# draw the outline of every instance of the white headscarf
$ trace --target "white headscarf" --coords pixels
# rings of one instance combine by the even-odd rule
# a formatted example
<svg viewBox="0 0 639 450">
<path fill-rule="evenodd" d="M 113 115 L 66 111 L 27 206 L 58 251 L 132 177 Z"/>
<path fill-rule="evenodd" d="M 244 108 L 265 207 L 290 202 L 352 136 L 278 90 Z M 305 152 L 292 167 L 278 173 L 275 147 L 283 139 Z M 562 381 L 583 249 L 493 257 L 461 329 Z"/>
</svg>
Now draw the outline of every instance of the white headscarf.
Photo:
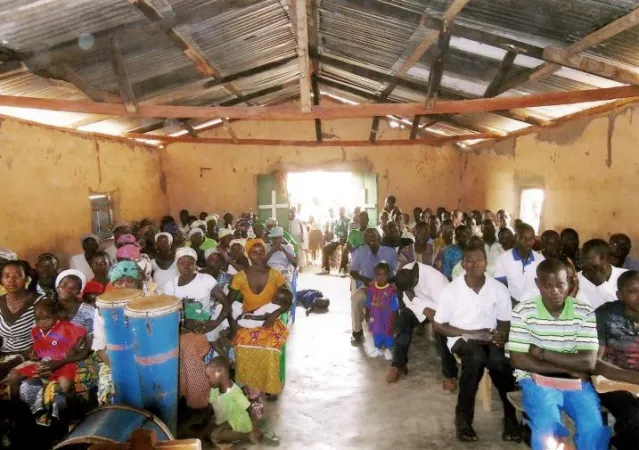
<svg viewBox="0 0 639 450">
<path fill-rule="evenodd" d="M 74 269 L 68 269 L 63 271 L 58 275 L 56 279 L 55 284 L 56 289 L 64 278 L 71 275 L 78 277 L 81 281 L 81 287 L 80 292 L 84 289 L 87 281 L 85 275 L 81 271 Z"/>
<path fill-rule="evenodd" d="M 196 262 L 197 260 L 197 254 L 195 250 L 189 247 L 182 247 L 177 249 L 176 254 L 176 261 L 179 261 L 182 257 L 187 256 L 192 257 Z"/>
<path fill-rule="evenodd" d="M 155 242 L 157 242 L 160 236 L 166 236 L 168 240 L 169 246 L 171 246 L 173 242 L 173 237 L 170 233 L 166 232 L 159 232 L 161 233 L 157 233 L 154 238 Z"/>
<path fill-rule="evenodd" d="M 204 231 L 199 228 L 193 228 L 189 231 L 188 236 L 189 238 L 196 234 L 201 234 L 203 237 L 204 235 Z"/>
</svg>

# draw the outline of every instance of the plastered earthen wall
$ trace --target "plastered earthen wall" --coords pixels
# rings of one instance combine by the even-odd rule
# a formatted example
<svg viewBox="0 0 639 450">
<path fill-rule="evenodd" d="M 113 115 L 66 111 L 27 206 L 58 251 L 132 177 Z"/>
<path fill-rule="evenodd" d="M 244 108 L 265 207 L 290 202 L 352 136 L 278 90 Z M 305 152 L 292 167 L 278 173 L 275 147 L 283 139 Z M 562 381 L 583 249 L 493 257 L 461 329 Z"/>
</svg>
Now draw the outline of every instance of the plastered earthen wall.
<svg viewBox="0 0 639 450">
<path fill-rule="evenodd" d="M 161 162 L 158 150 L 149 147 L 90 137 L 84 137 L 64 131 L 9 119 L 0 120 L 0 247 L 8 247 L 17 252 L 19 257 L 33 262 L 40 252 L 51 251 L 61 256 L 65 264 L 70 255 L 81 252 L 80 235 L 91 231 L 91 211 L 89 195 L 94 192 L 110 192 L 114 199 L 115 220 L 139 220 L 143 217 L 159 218 L 168 208 L 165 184 L 162 179 Z"/>
</svg>

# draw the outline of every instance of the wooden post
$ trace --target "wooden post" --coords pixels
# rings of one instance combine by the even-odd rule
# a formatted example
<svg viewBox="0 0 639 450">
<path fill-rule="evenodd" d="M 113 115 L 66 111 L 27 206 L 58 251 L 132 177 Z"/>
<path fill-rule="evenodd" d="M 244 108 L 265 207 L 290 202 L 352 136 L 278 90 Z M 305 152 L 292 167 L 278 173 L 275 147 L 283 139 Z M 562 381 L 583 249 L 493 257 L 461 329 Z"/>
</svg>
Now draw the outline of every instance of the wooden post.
<svg viewBox="0 0 639 450">
<path fill-rule="evenodd" d="M 301 108 L 302 112 L 311 112 L 311 90 L 309 72 L 308 28 L 307 7 L 306 0 L 296 0 L 296 5 L 298 56 L 300 79 L 300 88 Z"/>
<path fill-rule="evenodd" d="M 132 87 L 126 73 L 125 67 L 118 41 L 117 35 L 114 35 L 111 40 L 110 59 L 114 73 L 117 79 L 121 97 L 127 112 L 132 113 L 137 112 L 137 104 Z"/>
<path fill-rule="evenodd" d="M 493 97 L 497 95 L 499 88 L 503 83 L 508 73 L 512 67 L 518 53 L 513 50 L 509 50 L 505 55 L 500 64 L 494 77 L 490 84 L 487 88 L 484 94 L 484 97 Z"/>
<path fill-rule="evenodd" d="M 444 68 L 445 57 L 448 51 L 451 35 L 450 26 L 448 20 L 445 20 L 442 25 L 436 50 L 429 74 L 428 87 L 426 102 L 426 106 L 430 108 L 434 107 L 437 100 L 438 95 Z"/>
<path fill-rule="evenodd" d="M 369 135 L 369 142 L 373 144 L 376 142 L 378 132 L 380 117 L 376 115 L 373 119 L 371 129 Z"/>
<path fill-rule="evenodd" d="M 316 72 L 313 72 L 311 79 L 312 83 L 313 95 L 313 104 L 318 107 L 320 103 L 320 91 L 319 87 L 318 78 Z M 314 122 L 315 122 L 316 140 L 318 142 L 322 142 L 323 138 L 322 133 L 322 124 L 321 119 L 315 119 Z"/>
</svg>

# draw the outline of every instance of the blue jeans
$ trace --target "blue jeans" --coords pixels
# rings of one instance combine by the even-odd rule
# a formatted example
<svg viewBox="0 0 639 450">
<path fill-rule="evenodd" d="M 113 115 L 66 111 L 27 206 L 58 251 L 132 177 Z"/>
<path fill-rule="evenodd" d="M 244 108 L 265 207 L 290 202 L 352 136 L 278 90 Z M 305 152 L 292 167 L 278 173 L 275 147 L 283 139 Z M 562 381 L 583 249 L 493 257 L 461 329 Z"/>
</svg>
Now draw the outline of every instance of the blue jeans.
<svg viewBox="0 0 639 450">
<path fill-rule="evenodd" d="M 610 438 L 610 430 L 603 423 L 601 414 L 599 398 L 591 383 L 582 383 L 582 391 L 564 391 L 536 385 L 532 379 L 527 378 L 520 381 L 519 384 L 523 392 L 523 403 L 524 409 L 531 421 L 532 438 L 531 445 L 532 450 L 543 450 L 547 448 L 546 441 L 549 437 L 557 438 L 569 435 L 569 431 L 562 425 L 561 412 L 564 411 L 575 422 L 576 432 L 574 439 L 577 449 L 582 450 L 608 450 Z"/>
</svg>

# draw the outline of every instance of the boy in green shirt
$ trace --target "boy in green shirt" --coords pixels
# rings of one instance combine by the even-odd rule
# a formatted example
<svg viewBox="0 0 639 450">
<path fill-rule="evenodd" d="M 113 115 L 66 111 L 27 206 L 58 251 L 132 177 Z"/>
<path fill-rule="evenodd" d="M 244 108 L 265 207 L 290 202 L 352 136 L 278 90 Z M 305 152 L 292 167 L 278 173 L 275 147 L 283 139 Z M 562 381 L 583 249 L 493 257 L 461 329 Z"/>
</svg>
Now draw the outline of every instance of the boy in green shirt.
<svg viewBox="0 0 639 450">
<path fill-rule="evenodd" d="M 219 448 L 232 448 L 232 443 L 237 441 L 257 443 L 260 441 L 260 433 L 255 424 L 255 419 L 251 412 L 250 403 L 239 386 L 230 379 L 228 361 L 221 357 L 215 357 L 206 367 L 206 374 L 211 385 L 210 402 L 215 414 L 215 428 L 210 436 L 212 442 Z"/>
</svg>

